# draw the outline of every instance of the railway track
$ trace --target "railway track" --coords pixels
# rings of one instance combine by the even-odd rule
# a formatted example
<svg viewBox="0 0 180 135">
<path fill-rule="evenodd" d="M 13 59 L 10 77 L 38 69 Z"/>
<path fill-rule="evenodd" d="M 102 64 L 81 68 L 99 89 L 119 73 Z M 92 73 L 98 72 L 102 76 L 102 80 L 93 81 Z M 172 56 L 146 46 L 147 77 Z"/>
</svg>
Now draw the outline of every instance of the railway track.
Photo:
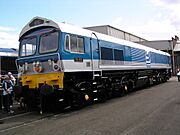
<svg viewBox="0 0 180 135">
<path fill-rule="evenodd" d="M 3 118 L 1 114 L 0 121 L 3 121 L 2 125 L 1 123 L 0 126 L 0 134 L 4 132 L 17 129 L 22 127 L 31 125 L 36 123 L 50 118 L 54 118 L 58 117 L 58 118 L 62 117 L 67 116 L 73 113 L 73 114 L 78 112 L 80 110 L 73 110 L 70 106 L 59 112 L 51 113 L 45 113 L 41 114 L 37 111 L 30 112 L 26 112 L 22 110 L 18 112 L 14 111 L 17 113 L 13 115 L 5 115 Z M 88 109 L 89 107 L 87 106 L 84 108 Z M 132 95 L 132 94 L 133 93 L 129 94 Z"/>
<path fill-rule="evenodd" d="M 0 120 L 4 122 L 1 124 L 0 125 L 0 134 L 6 131 L 22 127 L 22 126 L 26 126 L 43 120 L 56 114 L 47 113 L 49 114 L 44 114 L 40 115 L 39 113 L 35 112 L 27 112 L 19 114 L 18 114 L 5 117 L 0 119 Z"/>
<path fill-rule="evenodd" d="M 74 113 L 78 112 L 73 110 L 69 107 L 66 108 L 60 112 L 51 113 L 47 113 L 41 114 L 36 111 L 30 112 L 25 112 L 17 114 L 6 116 L 2 118 L 0 118 L 0 121 L 2 121 L 2 124 L 0 124 L 0 134 L 4 133 L 4 132 L 12 130 L 26 126 L 28 126 L 35 123 L 45 120 L 49 118 L 53 118 L 66 116 L 72 113 Z"/>
</svg>

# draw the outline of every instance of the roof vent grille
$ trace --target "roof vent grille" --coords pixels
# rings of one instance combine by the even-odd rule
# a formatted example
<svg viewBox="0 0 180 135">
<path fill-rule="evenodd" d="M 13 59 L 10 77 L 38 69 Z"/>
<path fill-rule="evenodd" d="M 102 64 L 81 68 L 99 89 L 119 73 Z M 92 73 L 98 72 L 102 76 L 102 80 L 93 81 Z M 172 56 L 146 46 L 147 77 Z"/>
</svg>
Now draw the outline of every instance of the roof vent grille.
<svg viewBox="0 0 180 135">
<path fill-rule="evenodd" d="M 44 20 L 40 19 L 35 19 L 28 25 L 31 27 L 43 24 L 44 22 Z"/>
</svg>

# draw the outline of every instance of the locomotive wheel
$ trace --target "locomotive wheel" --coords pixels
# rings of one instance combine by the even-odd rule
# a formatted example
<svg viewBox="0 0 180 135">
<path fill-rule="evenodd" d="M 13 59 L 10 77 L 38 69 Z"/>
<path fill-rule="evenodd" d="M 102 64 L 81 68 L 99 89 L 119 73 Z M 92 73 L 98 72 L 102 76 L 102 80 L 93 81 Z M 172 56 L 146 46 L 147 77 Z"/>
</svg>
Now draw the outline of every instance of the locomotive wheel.
<svg viewBox="0 0 180 135">
<path fill-rule="evenodd" d="M 20 107 L 21 109 L 26 110 L 27 109 L 27 105 L 24 99 L 24 98 L 21 97 L 19 101 Z"/>
<path fill-rule="evenodd" d="M 76 83 L 74 87 L 76 89 L 73 91 L 77 91 L 74 93 L 76 93 L 81 96 L 77 96 L 79 97 L 77 98 L 81 97 L 79 98 L 83 101 L 79 101 L 84 103 L 82 104 L 91 104 L 92 102 L 92 86 L 91 82 L 87 81 L 78 81 L 80 82 Z"/>
<path fill-rule="evenodd" d="M 83 95 L 78 92 L 77 93 L 73 93 L 72 98 L 72 102 L 71 107 L 74 109 L 79 109 L 83 108 L 85 104 L 84 97 Z"/>
<path fill-rule="evenodd" d="M 123 96 L 127 94 L 128 92 L 128 85 L 125 84 L 122 89 L 121 97 L 122 96 Z"/>
<path fill-rule="evenodd" d="M 40 114 L 42 114 L 44 112 L 49 112 L 53 111 L 54 107 L 53 105 L 52 107 L 53 100 L 52 102 L 52 97 L 51 97 L 48 95 L 42 95 L 41 93 L 40 98 Z"/>
<path fill-rule="evenodd" d="M 132 80 L 130 80 L 128 84 L 128 92 L 133 92 L 133 91 L 135 87 L 135 82 Z"/>
<path fill-rule="evenodd" d="M 68 95 L 66 95 L 70 106 L 74 109 L 80 109 L 85 105 L 85 101 L 84 96 L 83 94 L 77 91 L 73 88 L 66 89 L 70 92 L 68 92 Z"/>
<path fill-rule="evenodd" d="M 26 108 L 24 108 L 28 111 L 38 110 L 36 109 L 38 109 L 38 105 L 35 93 L 33 91 L 29 91 L 27 92 L 26 90 L 26 93 L 24 97 L 24 101 L 26 104 Z"/>
<path fill-rule="evenodd" d="M 103 89 L 99 91 L 98 96 L 98 101 L 102 103 L 106 101 L 107 99 L 107 94 L 106 90 Z"/>
</svg>

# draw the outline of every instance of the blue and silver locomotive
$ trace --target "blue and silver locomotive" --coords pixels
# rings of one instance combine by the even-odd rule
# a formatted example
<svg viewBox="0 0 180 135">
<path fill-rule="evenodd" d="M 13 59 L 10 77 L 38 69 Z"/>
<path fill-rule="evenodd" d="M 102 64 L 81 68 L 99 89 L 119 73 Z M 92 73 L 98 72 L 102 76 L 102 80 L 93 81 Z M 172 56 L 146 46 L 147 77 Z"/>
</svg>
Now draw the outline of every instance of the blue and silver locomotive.
<svg viewBox="0 0 180 135">
<path fill-rule="evenodd" d="M 75 106 L 80 106 L 95 101 L 95 100 L 104 101 L 108 98 L 118 95 L 123 95 L 137 87 L 139 82 L 143 82 L 148 85 L 167 81 L 170 76 L 171 65 L 170 54 L 151 48 L 138 44 L 119 39 L 106 35 L 80 28 L 64 23 L 57 23 L 49 19 L 38 17 L 34 17 L 22 30 L 19 39 L 20 43 L 19 48 L 19 57 L 17 61 L 17 65 L 24 98 L 28 106 L 36 106 L 41 105 L 42 109 L 47 107 L 49 103 L 57 107 L 61 104 Z"/>
</svg>

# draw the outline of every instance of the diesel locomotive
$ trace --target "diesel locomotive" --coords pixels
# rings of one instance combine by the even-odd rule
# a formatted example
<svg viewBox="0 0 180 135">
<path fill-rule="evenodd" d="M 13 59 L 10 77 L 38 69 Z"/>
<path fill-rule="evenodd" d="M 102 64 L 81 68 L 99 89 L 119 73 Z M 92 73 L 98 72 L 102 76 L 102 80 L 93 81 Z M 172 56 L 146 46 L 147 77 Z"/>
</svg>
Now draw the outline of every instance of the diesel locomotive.
<svg viewBox="0 0 180 135">
<path fill-rule="evenodd" d="M 41 110 L 46 109 L 52 106 L 56 108 L 64 106 L 80 107 L 87 103 L 90 103 L 96 101 L 103 101 L 114 96 L 121 96 L 135 89 L 138 85 L 143 83 L 147 85 L 155 84 L 167 81 L 170 77 L 171 63 L 171 58 L 168 53 L 141 45 L 136 43 L 130 42 L 88 30 L 64 23 L 57 23 L 49 19 L 38 17 L 34 17 L 22 30 L 19 37 L 19 56 L 16 62 L 20 80 L 20 86 L 22 90 L 22 95 L 28 107 L 33 106 L 40 106 Z"/>
</svg>

